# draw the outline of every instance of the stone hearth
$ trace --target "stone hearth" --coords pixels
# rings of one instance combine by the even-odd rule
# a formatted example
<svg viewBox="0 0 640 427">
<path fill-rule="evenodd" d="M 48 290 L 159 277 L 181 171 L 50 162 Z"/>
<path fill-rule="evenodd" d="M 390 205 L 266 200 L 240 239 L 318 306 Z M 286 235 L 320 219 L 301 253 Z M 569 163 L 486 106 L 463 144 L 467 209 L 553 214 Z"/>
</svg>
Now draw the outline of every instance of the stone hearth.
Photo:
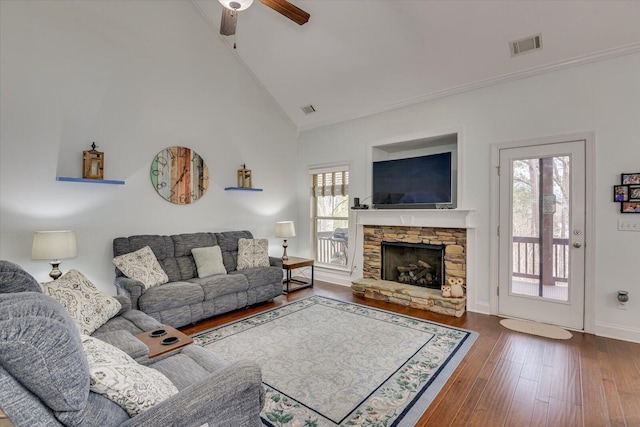
<svg viewBox="0 0 640 427">
<path fill-rule="evenodd" d="M 422 287 L 404 284 L 396 282 L 374 279 L 361 279 L 353 282 L 352 287 L 354 295 L 385 301 L 415 308 L 444 314 L 457 317 L 461 317 L 465 313 L 466 297 L 460 298 L 443 298 L 440 291 Z"/>
</svg>

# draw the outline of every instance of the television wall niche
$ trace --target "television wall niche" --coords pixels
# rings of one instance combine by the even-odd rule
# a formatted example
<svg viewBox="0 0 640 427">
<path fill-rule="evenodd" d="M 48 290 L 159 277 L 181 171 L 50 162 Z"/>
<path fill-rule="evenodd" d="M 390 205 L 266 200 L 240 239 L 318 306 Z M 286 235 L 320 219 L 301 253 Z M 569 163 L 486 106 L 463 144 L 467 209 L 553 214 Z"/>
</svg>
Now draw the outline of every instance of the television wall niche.
<svg viewBox="0 0 640 427">
<path fill-rule="evenodd" d="M 371 202 L 374 207 L 380 209 L 434 209 L 440 207 L 457 208 L 458 147 L 457 134 L 444 135 L 388 144 L 372 146 L 371 185 Z"/>
</svg>

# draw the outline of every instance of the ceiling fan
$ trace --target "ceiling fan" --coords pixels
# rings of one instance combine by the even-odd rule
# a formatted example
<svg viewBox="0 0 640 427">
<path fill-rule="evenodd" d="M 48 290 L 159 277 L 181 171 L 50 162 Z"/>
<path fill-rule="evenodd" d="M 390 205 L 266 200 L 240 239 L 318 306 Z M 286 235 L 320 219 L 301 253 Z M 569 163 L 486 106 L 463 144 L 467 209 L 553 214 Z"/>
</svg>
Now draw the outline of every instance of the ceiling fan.
<svg viewBox="0 0 640 427">
<path fill-rule="evenodd" d="M 222 18 L 220 28 L 220 34 L 226 36 L 231 35 L 235 35 L 236 31 L 237 17 L 237 12 L 247 9 L 253 2 L 253 0 L 218 0 L 223 5 Z M 278 12 L 300 25 L 305 24 L 310 19 L 310 14 L 299 8 L 286 0 L 258 0 L 263 4 Z"/>
</svg>

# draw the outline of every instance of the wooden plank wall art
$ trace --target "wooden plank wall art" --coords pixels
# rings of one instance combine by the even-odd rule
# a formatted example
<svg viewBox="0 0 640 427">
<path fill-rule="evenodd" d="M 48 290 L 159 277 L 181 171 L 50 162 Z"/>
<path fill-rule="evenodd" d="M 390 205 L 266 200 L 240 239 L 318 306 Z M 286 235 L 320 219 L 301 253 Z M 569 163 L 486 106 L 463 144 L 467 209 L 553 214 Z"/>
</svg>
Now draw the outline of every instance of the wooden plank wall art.
<svg viewBox="0 0 640 427">
<path fill-rule="evenodd" d="M 178 146 L 172 146 L 161 150 L 155 157 L 151 165 L 151 181 L 158 194 L 171 203 L 184 205 L 192 203 L 200 199 L 208 189 L 209 179 L 208 167 L 200 155 L 190 148 Z"/>
</svg>

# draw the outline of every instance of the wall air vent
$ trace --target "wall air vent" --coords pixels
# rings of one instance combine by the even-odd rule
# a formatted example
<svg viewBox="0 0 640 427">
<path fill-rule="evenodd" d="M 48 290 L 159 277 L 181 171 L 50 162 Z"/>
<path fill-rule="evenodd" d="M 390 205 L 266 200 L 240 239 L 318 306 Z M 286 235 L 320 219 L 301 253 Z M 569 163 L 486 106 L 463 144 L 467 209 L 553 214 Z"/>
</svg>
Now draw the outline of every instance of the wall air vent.
<svg viewBox="0 0 640 427">
<path fill-rule="evenodd" d="M 530 36 L 522 39 L 510 42 L 510 49 L 512 57 L 520 55 L 525 53 L 530 52 L 541 49 L 542 45 L 541 34 Z"/>
<path fill-rule="evenodd" d="M 312 113 L 316 111 L 314 107 L 310 104 L 309 105 L 301 107 L 302 111 L 307 115 Z"/>
</svg>

